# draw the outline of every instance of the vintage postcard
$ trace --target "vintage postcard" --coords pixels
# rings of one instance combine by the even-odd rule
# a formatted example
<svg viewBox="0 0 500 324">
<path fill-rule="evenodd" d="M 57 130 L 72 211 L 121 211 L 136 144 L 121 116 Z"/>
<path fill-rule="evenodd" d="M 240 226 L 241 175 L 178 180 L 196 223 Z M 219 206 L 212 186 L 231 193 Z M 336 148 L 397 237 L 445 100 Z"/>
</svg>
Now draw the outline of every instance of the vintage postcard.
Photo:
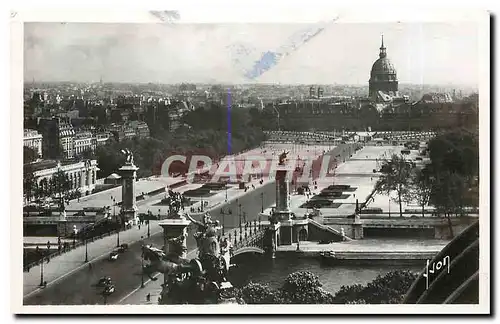
<svg viewBox="0 0 500 324">
<path fill-rule="evenodd" d="M 14 313 L 138 313 L 179 314 L 203 313 L 416 314 L 490 314 L 489 79 L 490 16 L 486 11 L 422 10 L 367 11 L 308 6 L 292 9 L 246 7 L 217 9 L 205 7 L 148 11 L 13 11 L 11 17 L 11 106 L 13 126 L 11 151 L 13 205 L 12 210 L 12 308 Z"/>
</svg>

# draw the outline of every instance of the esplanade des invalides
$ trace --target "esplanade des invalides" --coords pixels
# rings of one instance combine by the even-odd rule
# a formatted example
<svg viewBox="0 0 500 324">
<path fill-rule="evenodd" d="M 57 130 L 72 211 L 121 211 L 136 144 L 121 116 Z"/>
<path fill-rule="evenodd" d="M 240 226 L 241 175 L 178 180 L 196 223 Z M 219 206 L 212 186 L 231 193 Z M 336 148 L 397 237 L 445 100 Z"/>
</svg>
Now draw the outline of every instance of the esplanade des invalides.
<svg viewBox="0 0 500 324">
<path fill-rule="evenodd" d="M 411 130 L 415 131 L 445 129 L 455 127 L 477 127 L 478 123 L 478 95 L 463 96 L 455 90 L 449 91 L 430 92 L 423 89 L 417 93 L 413 92 L 411 96 L 401 93 L 396 69 L 388 57 L 388 52 L 382 36 L 379 57 L 373 64 L 370 74 L 368 96 L 323 96 L 325 89 L 321 86 L 310 86 L 309 91 L 309 97 L 301 100 L 284 100 L 265 110 L 271 115 L 279 111 L 282 129 L 323 130 L 338 129 L 350 130 L 369 129 L 374 131 Z M 412 86 L 413 91 L 417 86 Z"/>
</svg>

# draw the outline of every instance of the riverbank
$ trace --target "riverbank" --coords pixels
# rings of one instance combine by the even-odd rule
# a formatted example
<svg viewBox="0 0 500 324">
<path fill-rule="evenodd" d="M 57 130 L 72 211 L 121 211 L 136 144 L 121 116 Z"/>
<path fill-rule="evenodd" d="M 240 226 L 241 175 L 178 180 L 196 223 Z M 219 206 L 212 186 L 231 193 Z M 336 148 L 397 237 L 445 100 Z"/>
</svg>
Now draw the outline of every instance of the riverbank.
<svg viewBox="0 0 500 324">
<path fill-rule="evenodd" d="M 294 254 L 298 258 L 318 258 L 321 252 L 333 252 L 336 261 L 346 263 L 352 263 L 393 261 L 397 262 L 410 261 L 414 261 L 419 262 L 431 259 L 450 242 L 445 240 L 409 239 L 390 239 L 386 240 L 374 239 L 364 239 L 362 240 L 357 240 L 324 244 L 320 244 L 317 242 L 301 241 L 297 251 L 297 243 L 290 245 L 284 245 L 277 247 L 277 256 L 282 255 L 290 255 Z"/>
</svg>

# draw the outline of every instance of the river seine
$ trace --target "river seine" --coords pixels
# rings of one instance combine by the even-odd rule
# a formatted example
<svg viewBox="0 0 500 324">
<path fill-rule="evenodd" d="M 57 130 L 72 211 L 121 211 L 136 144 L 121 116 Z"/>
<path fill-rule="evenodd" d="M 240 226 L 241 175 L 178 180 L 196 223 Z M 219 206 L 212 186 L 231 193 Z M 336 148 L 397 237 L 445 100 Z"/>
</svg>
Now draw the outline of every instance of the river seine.
<svg viewBox="0 0 500 324">
<path fill-rule="evenodd" d="M 251 281 L 261 283 L 268 283 L 271 287 L 276 288 L 280 287 L 288 274 L 298 271 L 309 271 L 317 275 L 322 283 L 324 289 L 334 294 L 343 286 L 358 284 L 365 284 L 373 280 L 379 275 L 383 275 L 391 271 L 398 270 L 408 270 L 416 272 L 422 271 L 425 266 L 425 261 L 420 264 L 409 264 L 391 265 L 387 264 L 357 265 L 347 265 L 343 266 L 335 265 L 325 265 L 320 259 L 312 258 L 277 257 L 276 259 L 272 259 L 261 256 L 257 256 L 240 261 L 230 272 L 230 280 L 235 286 L 240 287 Z"/>
</svg>

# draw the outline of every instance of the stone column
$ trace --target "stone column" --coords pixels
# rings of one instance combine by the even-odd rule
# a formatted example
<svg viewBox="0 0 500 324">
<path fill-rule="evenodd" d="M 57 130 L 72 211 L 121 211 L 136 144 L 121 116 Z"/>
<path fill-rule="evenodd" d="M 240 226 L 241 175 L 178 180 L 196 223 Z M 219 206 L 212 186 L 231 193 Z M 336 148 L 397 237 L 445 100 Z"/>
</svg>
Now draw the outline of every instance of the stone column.
<svg viewBox="0 0 500 324">
<path fill-rule="evenodd" d="M 137 212 L 135 188 L 136 176 L 136 172 L 139 168 L 132 164 L 126 164 L 119 169 L 120 174 L 122 177 L 122 203 L 121 210 L 125 221 L 126 220 L 133 220 L 134 224 L 137 220 Z"/>
<path fill-rule="evenodd" d="M 78 173 L 79 177 L 79 185 L 80 187 L 84 187 L 84 175 L 83 171 L 81 171 Z"/>
</svg>

